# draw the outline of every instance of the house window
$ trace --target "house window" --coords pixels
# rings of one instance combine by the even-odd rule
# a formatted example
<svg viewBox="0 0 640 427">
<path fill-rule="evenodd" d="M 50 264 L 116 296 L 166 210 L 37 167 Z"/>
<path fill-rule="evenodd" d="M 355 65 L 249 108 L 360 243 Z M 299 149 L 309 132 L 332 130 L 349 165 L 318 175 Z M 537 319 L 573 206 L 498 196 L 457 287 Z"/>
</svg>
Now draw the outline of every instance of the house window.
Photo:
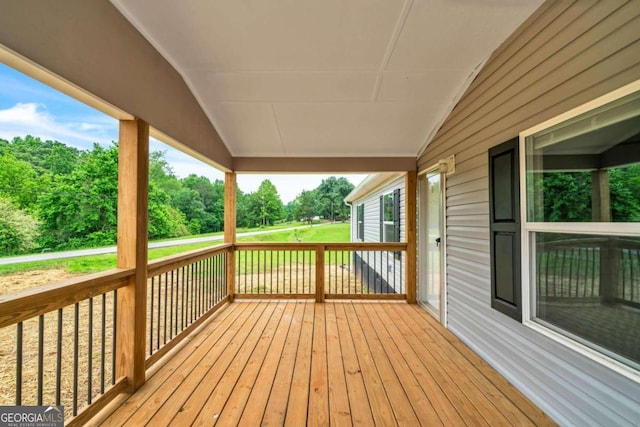
<svg viewBox="0 0 640 427">
<path fill-rule="evenodd" d="M 400 242 L 400 190 L 398 189 L 393 192 L 383 195 L 380 199 L 381 221 L 380 226 L 381 242 Z"/>
<path fill-rule="evenodd" d="M 521 149 L 525 157 L 525 168 L 521 190 L 525 198 L 523 221 L 523 236 L 527 253 L 524 259 L 527 279 L 523 293 L 531 296 L 528 319 L 636 369 L 640 366 L 640 90 L 635 92 L 609 95 L 606 101 L 594 101 L 589 109 L 581 108 L 578 114 L 570 114 L 521 134 Z"/>
<path fill-rule="evenodd" d="M 364 241 L 364 204 L 358 204 L 356 210 L 357 208 L 357 239 L 361 241 Z"/>
</svg>

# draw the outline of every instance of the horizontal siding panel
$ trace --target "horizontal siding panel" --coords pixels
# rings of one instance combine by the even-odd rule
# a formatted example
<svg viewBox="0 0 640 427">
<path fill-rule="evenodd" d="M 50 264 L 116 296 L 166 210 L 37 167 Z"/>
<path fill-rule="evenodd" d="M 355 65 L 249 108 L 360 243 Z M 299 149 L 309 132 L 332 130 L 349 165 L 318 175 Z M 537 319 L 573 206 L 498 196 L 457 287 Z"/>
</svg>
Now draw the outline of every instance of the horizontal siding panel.
<svg viewBox="0 0 640 427">
<path fill-rule="evenodd" d="M 448 236 L 454 236 L 462 238 L 477 239 L 481 239 L 489 241 L 489 229 L 488 225 L 485 227 L 448 227 L 447 232 Z"/>
<path fill-rule="evenodd" d="M 455 235 L 448 236 L 446 241 L 448 245 L 455 247 L 462 247 L 481 252 L 485 252 L 488 254 L 490 249 L 489 240 L 485 239 L 472 238 L 455 236 Z"/>
<path fill-rule="evenodd" d="M 447 188 L 458 186 L 468 182 L 473 181 L 480 179 L 488 179 L 488 160 L 486 160 L 483 165 L 480 166 L 469 171 L 456 173 L 447 178 L 447 183 L 446 181 Z"/>
<path fill-rule="evenodd" d="M 484 202 L 482 203 L 468 204 L 448 207 L 447 205 L 446 211 L 447 217 L 459 215 L 466 215 L 481 214 L 488 213 L 488 202 Z"/>
<path fill-rule="evenodd" d="M 448 273 L 448 277 L 449 284 L 448 291 L 450 295 L 454 295 L 457 293 L 461 294 L 478 302 L 485 305 L 490 303 L 490 292 L 486 287 L 477 285 L 477 279 L 469 279 L 473 276 L 471 274 L 463 270 L 454 270 L 450 274 Z M 455 299 L 453 304 L 459 303 L 459 299 Z"/>
<path fill-rule="evenodd" d="M 463 205 L 472 203 L 476 203 L 487 202 L 488 204 L 489 198 L 488 191 L 477 191 L 473 192 L 459 195 L 449 196 L 449 193 L 447 191 L 447 202 L 448 206 L 452 206 Z"/>
<path fill-rule="evenodd" d="M 460 215 L 452 216 L 447 219 L 447 224 L 449 231 L 453 226 L 478 227 L 489 227 L 489 219 L 488 214 L 476 214 L 474 215 Z"/>
<path fill-rule="evenodd" d="M 460 269 L 476 275 L 480 278 L 484 278 L 487 281 L 490 277 L 490 272 L 489 265 L 475 262 L 460 258 L 448 253 L 446 257 L 448 265 L 455 265 Z"/>
<path fill-rule="evenodd" d="M 447 188 L 447 196 L 450 197 L 462 195 L 478 191 L 488 192 L 488 183 L 485 178 L 481 178 L 476 180 L 470 181 L 453 187 Z"/>
<path fill-rule="evenodd" d="M 448 255 L 469 261 L 474 262 L 481 264 L 484 263 L 489 265 L 490 259 L 489 254 L 471 250 L 466 248 L 448 245 L 447 250 Z"/>
</svg>

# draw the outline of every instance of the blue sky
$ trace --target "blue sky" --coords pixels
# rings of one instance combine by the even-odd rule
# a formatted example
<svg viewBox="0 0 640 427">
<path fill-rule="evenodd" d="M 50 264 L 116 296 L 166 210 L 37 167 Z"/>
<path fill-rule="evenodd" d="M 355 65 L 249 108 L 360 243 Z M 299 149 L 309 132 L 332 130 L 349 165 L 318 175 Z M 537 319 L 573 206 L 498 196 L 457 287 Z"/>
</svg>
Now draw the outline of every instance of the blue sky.
<svg viewBox="0 0 640 427">
<path fill-rule="evenodd" d="M 0 138 L 10 140 L 17 136 L 23 137 L 28 134 L 45 139 L 57 140 L 80 149 L 91 149 L 94 143 L 108 145 L 118 137 L 118 121 L 5 65 L 0 63 Z M 317 187 L 329 175 L 323 174 L 293 175 L 289 174 L 267 175 L 239 174 L 237 179 L 239 188 L 245 193 L 254 192 L 265 178 L 270 179 L 276 187 L 284 203 L 291 201 L 304 190 L 310 190 Z M 150 151 L 166 151 L 166 157 L 177 176 L 184 177 L 192 173 L 214 179 L 223 179 L 223 173 L 214 168 L 152 138 L 150 145 Z M 361 174 L 345 175 L 356 186 L 366 175 Z"/>
</svg>

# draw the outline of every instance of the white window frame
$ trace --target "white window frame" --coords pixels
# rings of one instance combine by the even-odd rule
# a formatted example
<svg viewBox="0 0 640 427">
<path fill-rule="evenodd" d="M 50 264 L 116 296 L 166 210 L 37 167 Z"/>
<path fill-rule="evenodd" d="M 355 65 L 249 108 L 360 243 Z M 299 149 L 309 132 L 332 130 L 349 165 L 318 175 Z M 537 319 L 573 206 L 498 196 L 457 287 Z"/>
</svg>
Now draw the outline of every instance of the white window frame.
<svg viewBox="0 0 640 427">
<path fill-rule="evenodd" d="M 640 371 L 580 342 L 570 338 L 567 334 L 560 333 L 534 320 L 534 308 L 536 303 L 535 284 L 531 283 L 531 277 L 535 277 L 535 263 L 531 262 L 531 255 L 535 253 L 535 242 L 532 237 L 535 232 L 552 232 L 574 234 L 613 235 L 629 235 L 640 236 L 640 223 L 596 223 L 592 222 L 576 223 L 560 223 L 528 222 L 527 217 L 526 156 L 525 138 L 533 134 L 635 92 L 640 91 L 640 79 L 634 82 L 526 130 L 519 134 L 520 172 L 521 234 L 522 313 L 522 319 L 524 325 L 596 362 L 601 364 L 635 381 L 640 382 Z M 594 224 L 599 228 L 594 231 Z"/>
</svg>

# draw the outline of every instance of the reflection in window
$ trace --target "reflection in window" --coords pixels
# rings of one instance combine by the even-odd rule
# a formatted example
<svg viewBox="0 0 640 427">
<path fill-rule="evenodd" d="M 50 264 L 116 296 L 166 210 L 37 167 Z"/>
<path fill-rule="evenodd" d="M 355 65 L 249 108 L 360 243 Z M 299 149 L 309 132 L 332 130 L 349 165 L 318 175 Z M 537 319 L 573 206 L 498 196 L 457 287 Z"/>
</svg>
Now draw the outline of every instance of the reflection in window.
<svg viewBox="0 0 640 427">
<path fill-rule="evenodd" d="M 640 92 L 635 92 L 539 131 L 525 137 L 527 218 L 525 229 L 531 239 L 531 282 L 535 290 L 532 307 L 533 320 L 639 370 L 640 368 Z M 567 223 L 559 228 L 557 223 Z"/>
<path fill-rule="evenodd" d="M 536 316 L 538 321 L 571 334 L 578 340 L 591 345 L 596 345 L 616 358 L 622 356 L 640 365 L 640 238 L 627 236 L 619 237 L 570 234 L 536 233 Z"/>
</svg>

